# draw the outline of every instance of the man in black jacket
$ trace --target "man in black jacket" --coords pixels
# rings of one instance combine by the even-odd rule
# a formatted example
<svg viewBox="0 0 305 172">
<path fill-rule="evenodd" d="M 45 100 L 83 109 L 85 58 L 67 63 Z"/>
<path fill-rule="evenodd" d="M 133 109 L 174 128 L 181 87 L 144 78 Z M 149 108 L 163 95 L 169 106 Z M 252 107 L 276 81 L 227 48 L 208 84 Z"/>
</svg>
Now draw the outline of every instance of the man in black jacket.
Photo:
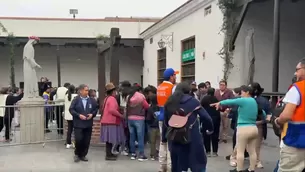
<svg viewBox="0 0 305 172">
<path fill-rule="evenodd" d="M 93 119 L 96 115 L 98 111 L 98 107 L 97 103 L 95 99 L 88 96 L 89 88 L 89 87 L 83 84 L 78 87 L 80 88 L 79 89 L 80 95 L 74 98 L 69 109 L 70 112 L 73 117 L 74 130 L 75 138 L 75 152 L 74 160 L 75 162 L 84 161 L 89 161 L 86 157 L 90 144 L 93 123 Z"/>
<path fill-rule="evenodd" d="M 4 123 L 5 127 L 5 139 L 6 141 L 10 141 L 9 135 L 10 137 L 10 132 L 12 121 L 13 117 L 14 119 L 15 107 L 13 107 L 17 102 L 23 98 L 23 92 L 20 91 L 19 88 L 14 88 L 13 87 L 12 92 L 10 92 L 6 99 L 5 106 L 6 106 L 5 109 Z"/>
</svg>

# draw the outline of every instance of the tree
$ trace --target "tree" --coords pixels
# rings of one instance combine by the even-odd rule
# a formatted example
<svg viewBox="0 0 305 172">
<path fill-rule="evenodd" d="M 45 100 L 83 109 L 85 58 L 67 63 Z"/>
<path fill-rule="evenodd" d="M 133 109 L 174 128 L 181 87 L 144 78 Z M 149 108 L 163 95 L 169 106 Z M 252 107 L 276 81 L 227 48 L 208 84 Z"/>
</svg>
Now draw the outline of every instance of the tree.
<svg viewBox="0 0 305 172">
<path fill-rule="evenodd" d="M 8 31 L 4 25 L 0 22 L 0 30 L 1 30 L 0 34 L 1 36 L 1 32 L 7 35 L 7 41 L 10 48 L 9 64 L 10 68 L 10 83 L 11 87 L 16 87 L 15 80 L 15 60 L 14 62 L 15 58 L 15 37 L 13 33 L 12 32 L 8 32 Z"/>
</svg>

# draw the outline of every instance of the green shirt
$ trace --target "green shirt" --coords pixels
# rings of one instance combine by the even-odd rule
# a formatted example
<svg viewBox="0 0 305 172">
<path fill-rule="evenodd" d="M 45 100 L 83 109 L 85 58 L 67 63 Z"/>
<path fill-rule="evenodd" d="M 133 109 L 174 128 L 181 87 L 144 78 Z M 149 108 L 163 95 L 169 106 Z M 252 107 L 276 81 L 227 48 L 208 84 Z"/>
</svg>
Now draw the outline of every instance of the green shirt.
<svg viewBox="0 0 305 172">
<path fill-rule="evenodd" d="M 258 107 L 257 103 L 255 99 L 251 97 L 246 97 L 248 98 L 227 99 L 227 100 L 220 101 L 220 105 L 233 105 L 238 106 L 238 112 L 237 127 L 240 126 L 256 125 L 256 121 L 258 113 Z"/>
</svg>

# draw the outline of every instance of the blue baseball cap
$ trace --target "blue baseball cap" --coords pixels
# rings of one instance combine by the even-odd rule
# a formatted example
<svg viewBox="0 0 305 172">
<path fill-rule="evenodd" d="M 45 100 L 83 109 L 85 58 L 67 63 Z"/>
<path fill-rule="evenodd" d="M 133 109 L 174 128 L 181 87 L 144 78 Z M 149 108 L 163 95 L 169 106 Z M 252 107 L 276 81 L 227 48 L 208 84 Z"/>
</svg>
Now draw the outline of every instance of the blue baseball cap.
<svg viewBox="0 0 305 172">
<path fill-rule="evenodd" d="M 172 68 L 167 68 L 164 72 L 163 77 L 165 78 L 163 79 L 168 79 L 172 76 L 180 73 L 178 72 L 180 71 L 176 71 Z"/>
</svg>

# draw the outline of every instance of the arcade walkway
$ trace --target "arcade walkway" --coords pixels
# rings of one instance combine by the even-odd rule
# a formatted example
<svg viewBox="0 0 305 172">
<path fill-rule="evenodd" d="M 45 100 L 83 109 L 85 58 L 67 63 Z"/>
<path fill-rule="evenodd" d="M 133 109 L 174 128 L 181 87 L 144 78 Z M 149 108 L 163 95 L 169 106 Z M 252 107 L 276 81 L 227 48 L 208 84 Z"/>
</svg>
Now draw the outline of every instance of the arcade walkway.
<svg viewBox="0 0 305 172">
<path fill-rule="evenodd" d="M 88 156 L 90 162 L 81 162 L 76 165 L 73 161 L 73 149 L 65 150 L 63 143 L 47 143 L 44 148 L 41 144 L 36 145 L 4 147 L 0 147 L 0 172 L 85 172 L 129 172 L 156 172 L 158 168 L 158 162 L 147 161 L 145 162 L 132 161 L 122 155 L 117 162 L 106 162 L 104 159 L 104 147 L 92 147 Z M 265 168 L 261 170 L 256 170 L 259 172 L 271 172 L 278 158 L 278 154 L 279 150 L 277 145 L 278 141 L 274 135 L 272 129 L 269 129 L 268 133 L 269 135 L 267 140 L 265 141 L 262 152 L 262 161 Z M 219 158 L 209 158 L 208 163 L 208 168 L 207 172 L 226 172 L 232 168 L 228 166 L 228 161 L 224 160 L 224 156 L 229 154 L 231 150 L 231 143 L 226 144 L 220 144 Z M 247 165 L 248 161 L 246 161 Z"/>
</svg>

